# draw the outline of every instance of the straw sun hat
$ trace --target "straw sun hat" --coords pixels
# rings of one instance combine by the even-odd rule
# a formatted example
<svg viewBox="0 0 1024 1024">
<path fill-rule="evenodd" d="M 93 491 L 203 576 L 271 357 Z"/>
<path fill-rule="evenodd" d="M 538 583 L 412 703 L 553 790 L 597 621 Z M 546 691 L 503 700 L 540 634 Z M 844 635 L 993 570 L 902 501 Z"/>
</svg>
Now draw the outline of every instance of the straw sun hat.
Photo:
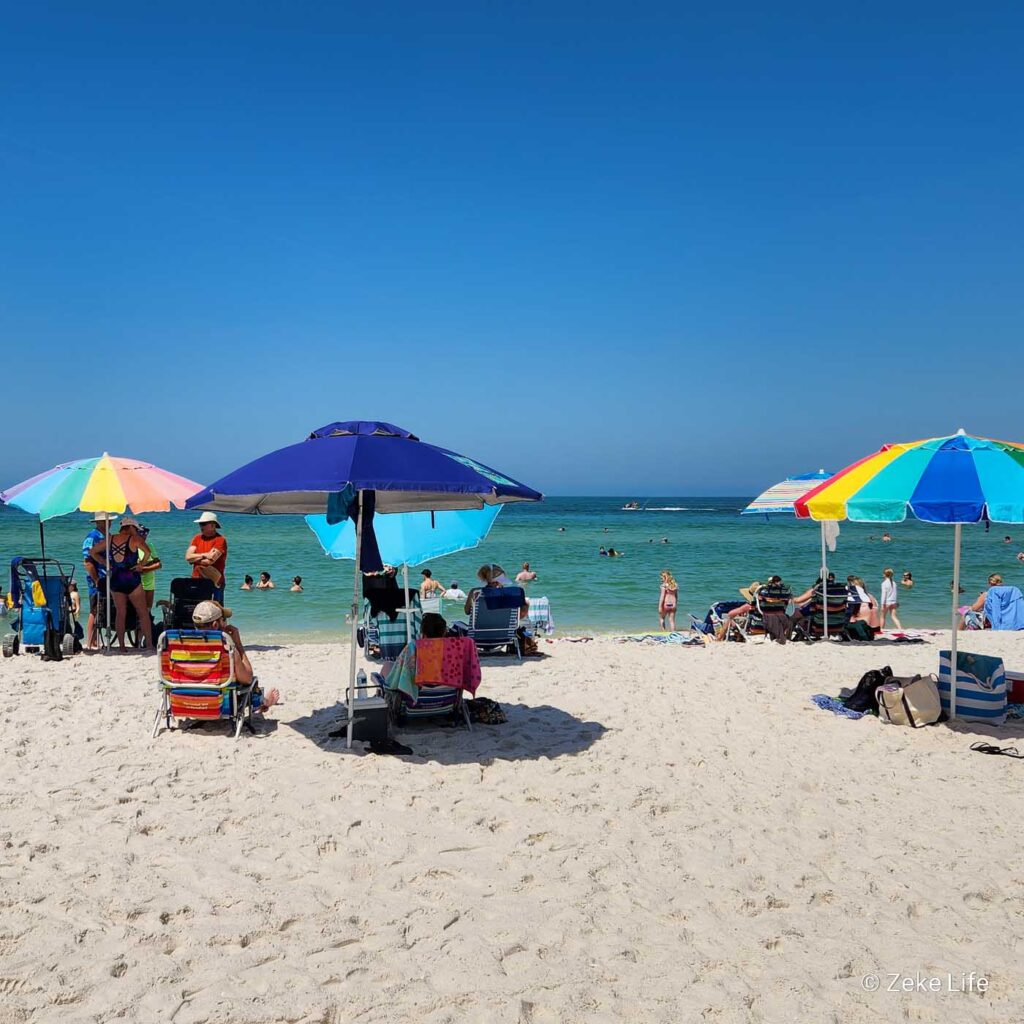
<svg viewBox="0 0 1024 1024">
<path fill-rule="evenodd" d="M 752 602 L 754 600 L 754 596 L 761 587 L 762 585 L 760 581 L 753 581 L 747 588 L 739 588 L 739 592 L 744 599 L 748 602 Z"/>
</svg>

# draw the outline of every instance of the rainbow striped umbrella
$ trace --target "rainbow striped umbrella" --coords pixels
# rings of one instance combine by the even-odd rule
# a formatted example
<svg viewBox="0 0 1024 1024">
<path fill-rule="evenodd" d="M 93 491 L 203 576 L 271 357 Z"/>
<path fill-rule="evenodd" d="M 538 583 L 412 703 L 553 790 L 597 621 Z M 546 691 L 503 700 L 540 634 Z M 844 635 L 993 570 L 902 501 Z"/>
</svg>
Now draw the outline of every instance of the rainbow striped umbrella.
<svg viewBox="0 0 1024 1024">
<path fill-rule="evenodd" d="M 129 509 L 135 513 L 170 511 L 171 505 L 183 509 L 187 498 L 201 490 L 201 484 L 138 460 L 104 454 L 100 457 L 67 462 L 0 492 L 0 500 L 39 517 L 41 522 L 76 511 L 121 513 Z"/>
<path fill-rule="evenodd" d="M 846 520 L 877 523 L 905 521 L 908 512 L 924 522 L 954 525 L 954 552 L 952 665 L 956 665 L 961 535 L 962 524 L 989 520 L 1002 523 L 1024 523 L 1024 445 L 967 435 L 961 430 L 956 435 L 884 446 L 879 451 L 848 466 L 800 498 L 795 505 L 797 517 L 818 520 Z M 951 717 L 955 717 L 956 685 L 951 686 Z"/>
</svg>

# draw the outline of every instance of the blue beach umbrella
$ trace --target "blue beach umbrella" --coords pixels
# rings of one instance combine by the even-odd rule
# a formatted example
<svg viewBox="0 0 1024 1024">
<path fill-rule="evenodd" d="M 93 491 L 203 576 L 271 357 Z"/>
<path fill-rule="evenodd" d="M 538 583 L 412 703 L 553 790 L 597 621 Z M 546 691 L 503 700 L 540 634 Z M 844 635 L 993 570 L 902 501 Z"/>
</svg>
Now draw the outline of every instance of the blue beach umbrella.
<svg viewBox="0 0 1024 1024">
<path fill-rule="evenodd" d="M 348 695 L 347 745 L 351 747 L 356 663 L 356 635 L 361 571 L 379 569 L 382 563 L 374 528 L 375 513 L 424 512 L 476 509 L 517 501 L 540 501 L 542 494 L 470 458 L 424 442 L 399 426 L 378 421 L 348 421 L 331 423 L 312 432 L 305 440 L 269 453 L 226 475 L 189 499 L 186 506 L 193 509 L 260 514 L 324 515 L 328 525 L 338 525 L 351 518 L 354 529 L 355 576 L 351 612 L 352 643 Z"/>
</svg>

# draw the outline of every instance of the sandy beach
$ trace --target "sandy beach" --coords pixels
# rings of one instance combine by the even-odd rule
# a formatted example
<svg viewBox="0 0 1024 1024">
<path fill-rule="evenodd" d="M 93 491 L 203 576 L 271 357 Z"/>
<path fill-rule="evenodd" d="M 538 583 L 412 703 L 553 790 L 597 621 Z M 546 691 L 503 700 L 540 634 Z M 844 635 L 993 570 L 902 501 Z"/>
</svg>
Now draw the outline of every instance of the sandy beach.
<svg viewBox="0 0 1024 1024">
<path fill-rule="evenodd" d="M 1022 1019 L 1020 823 L 1024 810 L 1021 762 L 968 752 L 984 732 L 964 723 L 916 731 L 838 718 L 811 705 L 808 695 L 854 684 L 864 670 L 890 663 L 900 673 L 935 670 L 941 637 L 924 646 L 732 644 L 691 650 L 597 642 L 545 644 L 546 658 L 532 662 L 486 661 L 481 693 L 504 703 L 508 724 L 455 730 L 422 726 L 401 734 L 416 753 L 405 760 L 351 752 L 329 737 L 346 662 L 342 645 L 253 650 L 262 682 L 282 688 L 286 701 L 257 735 L 234 742 L 216 725 L 148 738 L 156 701 L 153 658 L 91 656 L 48 665 L 28 656 L 4 663 L 0 742 L 0 1022 L 154 1021 L 197 1022 L 486 1021 L 532 1024 L 572 1021 L 920 1021 L 1001 1022 Z M 1024 664 L 1018 636 L 972 634 L 963 646 Z M 941 992 L 888 992 L 896 975 L 941 979 Z M 1010 723 L 999 735 L 1024 747 L 1024 726 Z M 984 993 L 962 991 L 972 970 L 988 982 Z M 878 975 L 880 992 L 865 991 L 864 975 Z"/>
</svg>

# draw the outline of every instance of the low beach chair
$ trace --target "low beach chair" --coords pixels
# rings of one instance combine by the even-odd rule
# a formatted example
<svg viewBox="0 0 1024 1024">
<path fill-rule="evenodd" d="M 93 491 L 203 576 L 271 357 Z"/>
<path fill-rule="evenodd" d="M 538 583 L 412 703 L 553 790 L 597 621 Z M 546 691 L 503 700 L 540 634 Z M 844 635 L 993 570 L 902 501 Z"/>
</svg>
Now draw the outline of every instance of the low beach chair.
<svg viewBox="0 0 1024 1024">
<path fill-rule="evenodd" d="M 491 651 L 500 647 L 511 647 L 518 659 L 522 660 L 521 646 L 518 631 L 520 627 L 520 609 L 524 596 L 523 588 L 486 588 L 478 594 L 472 606 L 469 623 L 457 624 L 464 634 L 472 639 L 479 651 Z"/>
<path fill-rule="evenodd" d="M 172 579 L 170 583 L 169 599 L 158 601 L 156 606 L 162 608 L 164 629 L 190 630 L 193 626 L 192 613 L 199 603 L 214 599 L 215 587 L 211 579 L 184 577 Z"/>
<path fill-rule="evenodd" d="M 1002 630 L 1015 631 L 1024 630 L 1024 596 L 1018 587 L 1001 585 L 989 587 L 984 606 L 984 617 L 992 630 Z"/>
<path fill-rule="evenodd" d="M 406 627 L 406 614 L 404 606 L 397 610 L 397 616 L 393 621 L 387 613 L 372 614 L 373 609 L 369 601 L 364 601 L 363 620 L 364 649 L 368 657 L 377 657 L 385 661 L 394 661 L 401 653 L 409 639 L 415 639 L 419 636 L 422 613 L 419 595 L 411 589 L 408 593 L 409 613 L 409 636 Z"/>
<path fill-rule="evenodd" d="M 815 640 L 824 638 L 826 619 L 828 624 L 828 639 L 846 640 L 845 630 L 849 619 L 847 587 L 836 584 L 829 587 L 824 595 L 816 591 L 811 603 L 810 616 L 800 620 L 794 631 L 793 639 Z"/>
<path fill-rule="evenodd" d="M 374 672 L 371 678 L 388 701 L 396 725 L 406 721 L 447 716 L 456 721 L 463 721 L 471 732 L 472 726 L 463 698 L 466 689 L 473 695 L 480 681 L 481 675 L 476 646 L 471 637 L 462 636 L 439 639 L 420 639 L 408 645 L 386 676 Z"/>
<path fill-rule="evenodd" d="M 235 680 L 234 646 L 229 636 L 219 630 L 186 630 L 168 630 L 161 634 L 158 643 L 158 665 L 161 700 L 154 723 L 152 734 L 154 738 L 160 733 L 162 720 L 168 730 L 172 729 L 172 720 L 230 720 L 237 740 L 244 725 L 252 732 L 253 695 L 258 680 L 242 685 Z"/>
</svg>

